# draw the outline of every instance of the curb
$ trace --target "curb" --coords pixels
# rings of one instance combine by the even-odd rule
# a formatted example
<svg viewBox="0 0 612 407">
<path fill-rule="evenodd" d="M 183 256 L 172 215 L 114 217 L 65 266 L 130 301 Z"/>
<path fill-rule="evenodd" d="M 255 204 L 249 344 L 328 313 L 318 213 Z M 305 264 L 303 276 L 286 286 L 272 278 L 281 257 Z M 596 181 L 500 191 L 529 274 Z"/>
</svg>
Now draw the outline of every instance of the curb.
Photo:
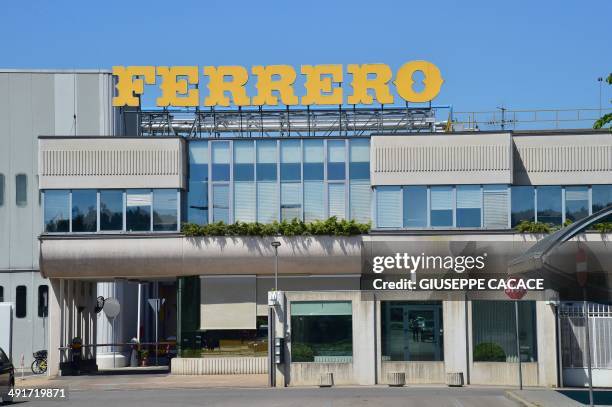
<svg viewBox="0 0 612 407">
<path fill-rule="evenodd" d="M 518 403 L 522 406 L 527 407 L 541 407 L 541 405 L 530 402 L 518 395 L 511 391 L 505 391 L 505 393 L 504 394 L 506 398 Z"/>
</svg>

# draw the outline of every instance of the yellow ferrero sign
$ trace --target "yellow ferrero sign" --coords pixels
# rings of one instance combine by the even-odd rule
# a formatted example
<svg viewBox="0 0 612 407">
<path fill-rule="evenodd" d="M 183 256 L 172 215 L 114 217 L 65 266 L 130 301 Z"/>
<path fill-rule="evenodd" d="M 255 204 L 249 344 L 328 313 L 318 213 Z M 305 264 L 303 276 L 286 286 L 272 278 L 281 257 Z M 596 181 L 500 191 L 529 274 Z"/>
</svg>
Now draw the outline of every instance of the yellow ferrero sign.
<svg viewBox="0 0 612 407">
<path fill-rule="evenodd" d="M 117 94 L 113 99 L 113 106 L 139 106 L 139 95 L 144 94 L 144 85 L 159 85 L 161 96 L 156 99 L 157 106 L 162 107 L 229 106 L 254 106 L 333 105 L 350 104 L 368 105 L 376 102 L 382 104 L 394 104 L 394 97 L 389 84 L 394 86 L 397 93 L 404 101 L 417 103 L 432 101 L 440 91 L 443 81 L 440 71 L 434 64 L 426 61 L 412 61 L 405 64 L 394 74 L 387 64 L 348 64 L 345 72 L 353 77 L 350 82 L 351 92 L 346 94 L 342 85 L 345 73 L 342 64 L 322 65 L 302 65 L 299 72 L 305 76 L 304 88 L 306 93 L 300 98 L 296 96 L 294 86 L 298 74 L 292 66 L 286 65 L 252 66 L 250 72 L 242 66 L 204 66 L 202 72 L 209 79 L 207 84 L 208 92 L 201 98 L 199 85 L 200 71 L 197 66 L 113 66 L 113 74 L 117 79 Z M 420 91 L 413 90 L 415 72 L 423 72 L 423 85 Z M 247 95 L 246 85 L 253 76 L 255 80 L 256 95 Z"/>
</svg>

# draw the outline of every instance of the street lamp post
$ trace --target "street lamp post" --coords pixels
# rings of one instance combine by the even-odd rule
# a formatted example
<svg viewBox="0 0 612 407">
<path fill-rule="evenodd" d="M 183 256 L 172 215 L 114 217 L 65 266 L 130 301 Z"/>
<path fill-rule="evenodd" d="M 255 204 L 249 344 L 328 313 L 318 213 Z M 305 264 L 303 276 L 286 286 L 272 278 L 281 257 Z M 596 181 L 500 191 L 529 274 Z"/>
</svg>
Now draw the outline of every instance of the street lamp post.
<svg viewBox="0 0 612 407">
<path fill-rule="evenodd" d="M 276 387 L 276 368 L 274 351 L 275 333 L 275 317 L 274 306 L 270 302 L 268 314 L 268 346 L 269 368 L 268 383 L 270 387 Z M 274 275 L 274 303 L 276 303 L 278 296 L 278 247 L 282 244 L 277 240 L 271 242 L 271 245 L 274 249 L 275 258 Z"/>
<path fill-rule="evenodd" d="M 275 267 L 274 271 L 275 281 L 275 291 L 278 291 L 278 247 L 282 244 L 278 241 L 274 241 L 270 244 L 274 247 L 275 253 Z"/>
</svg>

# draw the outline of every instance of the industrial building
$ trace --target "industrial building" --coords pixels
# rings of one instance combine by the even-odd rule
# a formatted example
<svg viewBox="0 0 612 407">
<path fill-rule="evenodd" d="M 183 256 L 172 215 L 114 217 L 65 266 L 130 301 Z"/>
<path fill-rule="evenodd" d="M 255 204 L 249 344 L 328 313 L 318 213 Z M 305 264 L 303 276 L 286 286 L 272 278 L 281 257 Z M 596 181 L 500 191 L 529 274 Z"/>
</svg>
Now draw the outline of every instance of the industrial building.
<svg viewBox="0 0 612 407">
<path fill-rule="evenodd" d="M 584 385 L 585 358 L 576 359 L 576 350 L 584 349 L 583 327 L 570 319 L 584 311 L 562 294 L 548 298 L 530 291 L 519 304 L 519 345 L 514 331 L 515 305 L 496 295 L 473 298 L 454 292 L 377 291 L 368 287 L 364 259 L 382 247 L 403 247 L 417 254 L 437 249 L 462 252 L 483 247 L 505 253 L 497 272 L 505 275 L 509 259 L 523 254 L 543 236 L 516 231 L 522 220 L 558 226 L 582 220 L 612 205 L 612 136 L 609 131 L 581 130 L 479 131 L 437 119 L 435 107 L 184 110 L 154 110 L 112 107 L 113 79 L 110 72 L 0 71 L 0 141 L 5 145 L 0 162 L 0 296 L 12 305 L 12 356 L 29 355 L 36 350 L 48 347 L 50 374 L 57 374 L 68 361 L 67 345 L 77 335 L 86 346 L 85 358 L 99 368 L 128 363 L 129 354 L 100 344 L 124 343 L 136 337 L 142 342 L 176 341 L 179 356 L 170 362 L 173 374 L 268 373 L 268 329 L 283 340 L 275 385 L 313 385 L 332 372 L 336 384 L 386 384 L 390 373 L 403 372 L 410 383 L 446 383 L 450 375 L 460 374 L 466 384 L 516 385 L 520 359 L 526 386 Z M 323 221 L 332 217 L 372 225 L 368 234 L 288 236 L 224 235 L 193 236 L 185 233 L 183 224 L 306 222 Z M 598 350 L 593 359 L 595 385 L 604 386 L 612 381 L 612 350 L 605 342 L 612 325 L 611 298 L 603 296 L 588 306 Z M 610 233 L 588 230 L 579 238 L 594 245 L 595 258 L 609 247 Z M 118 298 L 122 310 L 115 322 L 95 308 L 98 296 Z M 148 299 L 163 298 L 157 338 Z M 610 264 L 599 262 L 593 271 L 610 273 Z"/>
</svg>

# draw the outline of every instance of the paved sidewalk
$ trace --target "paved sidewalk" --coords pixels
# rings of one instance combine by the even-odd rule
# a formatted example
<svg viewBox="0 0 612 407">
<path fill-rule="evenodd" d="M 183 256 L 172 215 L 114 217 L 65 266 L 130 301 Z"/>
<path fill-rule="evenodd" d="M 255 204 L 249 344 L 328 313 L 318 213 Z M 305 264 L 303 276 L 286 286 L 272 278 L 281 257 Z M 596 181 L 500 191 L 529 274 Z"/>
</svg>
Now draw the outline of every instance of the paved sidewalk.
<svg viewBox="0 0 612 407">
<path fill-rule="evenodd" d="M 584 406 L 588 405 L 588 391 L 584 389 L 561 389 L 557 390 L 547 389 L 529 389 L 527 390 L 510 390 L 506 392 L 506 397 L 526 407 L 567 407 Z M 612 390 L 594 390 L 594 405 L 599 406 L 612 406 Z"/>
<path fill-rule="evenodd" d="M 188 376 L 172 375 L 164 373 L 142 374 L 109 374 L 54 377 L 50 378 L 46 376 L 29 376 L 22 380 L 17 378 L 16 387 L 64 387 L 74 391 L 91 390 L 120 390 L 175 389 L 222 388 L 226 387 L 245 388 L 262 388 L 267 387 L 267 375 L 206 375 Z"/>
</svg>

